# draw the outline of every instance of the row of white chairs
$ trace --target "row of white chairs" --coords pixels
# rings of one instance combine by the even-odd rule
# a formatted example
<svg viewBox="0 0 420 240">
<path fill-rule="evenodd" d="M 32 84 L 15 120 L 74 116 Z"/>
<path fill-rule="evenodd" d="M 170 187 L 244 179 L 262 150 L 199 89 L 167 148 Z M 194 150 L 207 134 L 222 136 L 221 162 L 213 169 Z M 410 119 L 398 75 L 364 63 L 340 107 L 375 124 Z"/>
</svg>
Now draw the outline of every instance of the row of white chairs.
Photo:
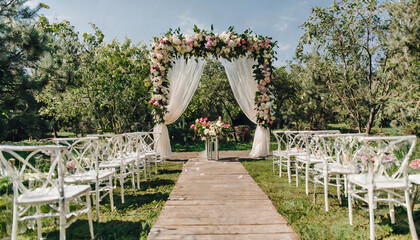
<svg viewBox="0 0 420 240">
<path fill-rule="evenodd" d="M 17 239 L 20 224 L 25 222 L 29 225 L 36 221 L 38 239 L 42 239 L 42 218 L 59 217 L 60 239 L 65 239 L 65 230 L 80 214 L 87 213 L 91 238 L 94 239 L 91 211 L 91 202 L 90 195 L 94 196 L 94 201 L 96 205 L 97 218 L 99 222 L 99 202 L 108 195 L 112 210 L 114 210 L 113 191 L 115 187 L 114 180 L 119 180 L 121 187 L 121 200 L 124 204 L 124 184 L 127 176 L 131 175 L 133 190 L 136 194 L 135 176 L 137 176 L 137 188 L 140 188 L 140 174 L 144 173 L 146 180 L 150 178 L 151 166 L 154 162 L 157 171 L 158 163 L 163 161 L 155 150 L 156 142 L 159 137 L 159 133 L 147 132 L 132 133 L 109 135 L 100 135 L 78 138 L 55 138 L 51 140 L 55 145 L 22 146 L 0 145 L 0 167 L 2 175 L 8 177 L 13 184 L 13 205 L 12 240 Z M 43 206 L 47 206 L 49 210 L 46 212 Z"/>
<path fill-rule="evenodd" d="M 414 224 L 410 194 L 413 188 L 412 183 L 418 182 L 418 175 L 409 175 L 409 162 L 415 147 L 417 140 L 416 136 L 397 136 L 369 137 L 364 134 L 341 134 L 336 131 L 273 131 L 278 143 L 278 149 L 273 152 L 273 170 L 279 165 L 279 176 L 282 177 L 282 168 L 286 166 L 290 183 L 294 164 L 297 186 L 299 181 L 299 170 L 304 169 L 306 191 L 308 195 L 308 184 L 311 180 L 314 184 L 314 202 L 316 198 L 316 188 L 318 184 L 324 185 L 325 210 L 329 211 L 328 198 L 328 187 L 332 185 L 337 187 L 337 196 L 341 204 L 341 188 L 344 187 L 344 196 L 348 196 L 349 216 L 350 225 L 353 225 L 353 205 L 356 199 L 368 204 L 370 221 L 370 238 L 375 239 L 374 211 L 378 203 L 389 203 L 391 223 L 395 223 L 394 205 L 406 207 L 410 230 L 413 239 L 418 239 Z"/>
</svg>

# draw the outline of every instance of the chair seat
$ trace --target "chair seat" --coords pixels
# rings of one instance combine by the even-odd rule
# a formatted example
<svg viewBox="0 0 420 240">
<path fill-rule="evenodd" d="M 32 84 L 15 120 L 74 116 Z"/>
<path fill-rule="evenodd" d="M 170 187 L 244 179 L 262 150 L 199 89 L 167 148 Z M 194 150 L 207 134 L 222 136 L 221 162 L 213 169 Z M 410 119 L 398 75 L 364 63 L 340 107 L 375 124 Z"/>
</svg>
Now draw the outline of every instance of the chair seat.
<svg viewBox="0 0 420 240">
<path fill-rule="evenodd" d="M 408 178 L 411 183 L 415 184 L 420 185 L 420 174 L 411 174 L 413 175 L 409 175 Z"/>
<path fill-rule="evenodd" d="M 396 189 L 400 188 L 402 189 L 407 187 L 409 187 L 405 184 L 403 179 L 392 179 L 388 177 L 380 175 L 374 178 L 374 181 L 375 189 Z M 368 175 L 366 174 L 350 174 L 348 177 L 348 181 L 349 181 L 366 189 L 369 185 L 368 180 Z"/>
<path fill-rule="evenodd" d="M 135 158 L 131 157 L 127 158 L 125 158 L 121 160 L 122 159 L 114 159 L 110 161 L 106 161 L 102 162 L 99 164 L 99 168 L 116 168 L 121 166 L 122 165 L 126 165 L 131 164 L 135 162 Z"/>
<path fill-rule="evenodd" d="M 348 166 L 341 165 L 337 163 L 328 163 L 328 172 L 331 174 L 350 174 L 355 172 L 352 167 Z M 318 163 L 314 165 L 315 170 L 322 172 L 324 171 L 324 163 Z"/>
<path fill-rule="evenodd" d="M 91 182 L 96 180 L 96 171 L 94 170 L 90 170 L 90 171 L 82 173 L 78 173 L 67 176 L 64 178 L 64 182 L 68 184 L 75 183 L 87 182 Z M 105 179 L 112 175 L 115 172 L 112 170 L 99 170 L 98 173 L 98 179 L 103 180 L 101 179 Z"/>
<path fill-rule="evenodd" d="M 322 163 L 324 161 L 319 157 L 317 157 L 313 155 L 312 154 L 309 158 L 309 163 L 312 164 L 318 163 Z M 305 155 L 298 155 L 297 157 L 296 155 L 296 160 L 300 162 L 306 162 L 307 160 L 307 156 Z"/>
<path fill-rule="evenodd" d="M 54 187 L 48 187 L 46 188 L 38 188 L 34 190 L 26 192 L 22 194 L 18 197 L 18 203 L 22 205 L 29 204 L 44 204 L 58 202 L 59 200 L 59 193 L 58 188 Z M 88 185 L 69 185 L 64 187 L 65 200 L 70 200 L 85 193 L 91 191 L 91 187 Z"/>
</svg>

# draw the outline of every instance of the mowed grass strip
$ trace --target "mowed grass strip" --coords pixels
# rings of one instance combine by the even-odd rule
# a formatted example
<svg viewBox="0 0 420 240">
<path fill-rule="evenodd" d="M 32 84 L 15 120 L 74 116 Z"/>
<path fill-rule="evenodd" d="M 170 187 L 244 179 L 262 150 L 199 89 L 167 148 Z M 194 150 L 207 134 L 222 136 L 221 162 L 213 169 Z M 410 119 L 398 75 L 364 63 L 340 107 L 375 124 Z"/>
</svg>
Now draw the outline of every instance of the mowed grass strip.
<svg viewBox="0 0 420 240">
<path fill-rule="evenodd" d="M 240 160 L 249 173 L 271 200 L 281 215 L 286 218 L 289 223 L 302 239 L 369 239 L 369 218 L 367 205 L 357 202 L 353 209 L 354 221 L 354 226 L 349 225 L 348 208 L 348 201 L 343 197 L 341 206 L 336 196 L 336 187 L 331 186 L 329 189 L 329 204 L 330 208 L 329 212 L 325 212 L 323 186 L 317 186 L 317 193 L 316 204 L 313 200 L 313 184 L 310 182 L 310 193 L 306 196 L 304 179 L 300 180 L 298 189 L 296 187 L 295 180 L 292 176 L 292 183 L 288 183 L 287 173 L 283 170 L 283 176 L 279 179 L 277 167 L 275 175 L 272 170 L 272 159 L 267 159 L 263 160 Z M 380 204 L 375 212 L 376 234 L 378 239 L 411 239 L 408 226 L 408 221 L 406 211 L 403 207 L 396 207 L 396 224 L 391 224 L 389 216 L 388 204 Z M 419 204 L 416 204 L 414 215 L 414 219 L 419 234 L 420 224 L 420 215 Z"/>
</svg>

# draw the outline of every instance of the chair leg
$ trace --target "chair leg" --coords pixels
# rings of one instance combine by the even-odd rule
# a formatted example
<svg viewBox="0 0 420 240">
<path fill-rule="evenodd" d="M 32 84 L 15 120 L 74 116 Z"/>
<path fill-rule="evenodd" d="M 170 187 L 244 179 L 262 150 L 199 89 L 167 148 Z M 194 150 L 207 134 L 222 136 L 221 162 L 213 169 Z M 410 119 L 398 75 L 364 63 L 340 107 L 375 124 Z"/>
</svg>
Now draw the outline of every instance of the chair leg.
<svg viewBox="0 0 420 240">
<path fill-rule="evenodd" d="M 112 182 L 113 176 L 111 176 L 113 175 L 109 176 L 109 182 L 110 186 L 109 195 L 111 207 L 111 211 L 114 211 L 114 206 L 113 191 L 113 186 Z"/>
<path fill-rule="evenodd" d="M 158 167 L 157 156 L 154 156 L 155 164 L 155 173 L 157 176 L 158 172 Z"/>
<path fill-rule="evenodd" d="M 290 184 L 291 182 L 291 158 L 289 157 L 287 157 L 287 166 L 288 180 Z"/>
<path fill-rule="evenodd" d="M 341 195 L 341 185 L 340 174 L 337 174 L 336 176 L 337 192 L 337 197 L 339 201 L 340 206 L 342 204 Z"/>
<path fill-rule="evenodd" d="M 353 211 L 352 194 L 351 185 L 352 184 L 348 183 L 347 194 L 348 192 L 348 201 L 349 217 L 349 221 L 350 225 L 353 225 Z"/>
<path fill-rule="evenodd" d="M 328 175 L 326 171 L 324 171 L 324 193 L 325 207 L 325 211 L 327 211 L 328 213 L 329 209 L 328 194 L 328 185 L 329 179 Z"/>
<path fill-rule="evenodd" d="M 314 183 L 313 198 L 313 204 L 316 204 L 316 197 L 317 183 L 317 176 L 315 176 L 314 179 Z"/>
<path fill-rule="evenodd" d="M 372 187 L 370 186 L 368 189 L 368 200 L 369 210 L 370 228 L 370 238 L 371 240 L 375 240 L 375 231 L 374 214 L 374 210 L 375 206 L 374 201 L 374 191 Z"/>
<path fill-rule="evenodd" d="M 395 218 L 394 203 L 391 201 L 389 201 L 389 208 L 390 214 L 391 224 L 395 224 Z M 388 200 L 392 200 L 392 198 L 393 198 L 391 193 L 388 193 Z"/>
<path fill-rule="evenodd" d="M 98 224 L 100 220 L 99 207 L 100 198 L 99 187 L 99 183 L 100 182 L 96 181 L 95 186 L 95 198 L 96 208 L 97 220 Z"/>
<path fill-rule="evenodd" d="M 42 239 L 42 223 L 41 218 L 37 218 L 37 231 L 38 239 Z M 36 206 L 36 210 L 38 216 L 39 214 L 40 216 L 41 212 L 40 206 Z"/>
<path fill-rule="evenodd" d="M 86 195 L 86 198 L 88 210 L 87 215 L 88 213 L 88 221 L 89 227 L 91 238 L 92 239 L 94 239 L 93 225 L 92 223 L 91 206 L 91 201 L 89 191 Z M 98 199 L 98 196 L 95 197 Z"/>
<path fill-rule="evenodd" d="M 124 204 L 125 203 L 124 198 L 124 186 L 125 170 L 125 166 L 122 166 L 120 170 L 120 174 L 119 179 L 120 179 L 121 195 L 121 202 Z"/>
<path fill-rule="evenodd" d="M 276 157 L 274 155 L 273 157 L 273 173 L 275 173 L 275 161 Z"/>
<path fill-rule="evenodd" d="M 137 188 L 140 189 L 140 162 L 137 162 L 136 165 L 137 180 Z"/>
<path fill-rule="evenodd" d="M 299 169 L 298 162 L 299 161 L 295 160 L 295 165 L 296 179 L 296 187 L 300 186 L 299 185 L 299 173 L 298 175 Z"/>
<path fill-rule="evenodd" d="M 413 213 L 410 202 L 410 196 L 409 191 L 407 188 L 405 191 L 405 197 L 407 208 L 407 213 L 409 222 L 410 232 L 413 240 L 417 240 L 418 238 L 416 230 L 414 223 L 413 217 Z"/>
<path fill-rule="evenodd" d="M 13 208 L 13 215 L 12 230 L 12 234 L 11 239 L 13 240 L 17 240 L 18 228 L 18 205 L 17 205 L 15 200 L 14 199 Z M 15 193 L 16 195 L 17 191 L 17 189 Z"/>
<path fill-rule="evenodd" d="M 136 195 L 136 191 L 135 176 L 135 167 L 133 166 L 132 165 L 131 170 L 132 171 L 131 178 L 132 186 L 134 194 L 135 195 Z"/>
<path fill-rule="evenodd" d="M 309 165 L 311 165 L 307 162 L 306 161 L 305 168 L 305 185 L 306 195 L 310 194 L 309 193 Z"/>
</svg>

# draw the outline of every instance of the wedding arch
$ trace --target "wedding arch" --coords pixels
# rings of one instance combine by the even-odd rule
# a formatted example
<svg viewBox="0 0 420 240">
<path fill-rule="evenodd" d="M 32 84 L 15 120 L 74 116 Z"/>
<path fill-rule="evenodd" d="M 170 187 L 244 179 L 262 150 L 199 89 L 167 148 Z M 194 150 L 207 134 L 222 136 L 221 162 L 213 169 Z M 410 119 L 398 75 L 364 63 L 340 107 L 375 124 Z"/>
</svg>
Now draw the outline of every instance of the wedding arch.
<svg viewBox="0 0 420 240">
<path fill-rule="evenodd" d="M 157 151 L 164 156 L 168 156 L 171 152 L 170 141 L 167 126 L 175 121 L 180 117 L 187 107 L 197 87 L 206 63 L 203 57 L 211 55 L 219 59 L 225 68 L 232 90 L 237 101 L 242 110 L 249 119 L 257 125 L 252 148 L 250 155 L 254 157 L 265 156 L 269 154 L 269 139 L 270 133 L 269 128 L 275 119 L 273 112 L 273 97 L 271 93 L 272 62 L 275 54 L 274 49 L 276 42 L 271 41 L 271 38 L 253 34 L 249 29 L 238 35 L 231 26 L 227 31 L 220 34 L 213 32 L 213 25 L 210 31 L 201 30 L 194 25 L 194 35 L 180 33 L 180 29 L 170 30 L 162 36 L 154 38 L 151 54 L 151 82 L 153 83 L 151 104 L 155 123 L 154 131 L 161 133 L 157 146 Z"/>
</svg>

